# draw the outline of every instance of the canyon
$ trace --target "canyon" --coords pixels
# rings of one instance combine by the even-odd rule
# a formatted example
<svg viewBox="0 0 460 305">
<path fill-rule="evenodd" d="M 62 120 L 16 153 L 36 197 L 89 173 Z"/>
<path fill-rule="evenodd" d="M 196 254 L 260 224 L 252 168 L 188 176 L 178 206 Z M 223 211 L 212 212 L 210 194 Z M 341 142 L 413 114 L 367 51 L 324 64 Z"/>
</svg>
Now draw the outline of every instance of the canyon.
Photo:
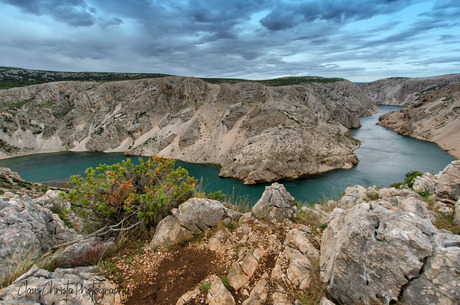
<svg viewBox="0 0 460 305">
<path fill-rule="evenodd" d="M 102 82 L 65 81 L 0 90 L 1 125 L 0 136 L 0 157 L 5 158 L 20 155 L 71 150 L 76 151 L 122 152 L 134 155 L 148 155 L 157 154 L 188 162 L 218 164 L 222 166 L 219 176 L 239 178 L 248 184 L 273 181 L 328 171 L 339 168 L 350 168 L 359 162 L 354 152 L 360 143 L 348 135 L 347 130 L 360 127 L 359 117 L 374 114 L 378 107 L 354 84 L 343 79 L 307 78 L 301 85 L 271 86 L 255 82 L 213 83 L 195 78 L 171 76 L 149 79 Z"/>
</svg>

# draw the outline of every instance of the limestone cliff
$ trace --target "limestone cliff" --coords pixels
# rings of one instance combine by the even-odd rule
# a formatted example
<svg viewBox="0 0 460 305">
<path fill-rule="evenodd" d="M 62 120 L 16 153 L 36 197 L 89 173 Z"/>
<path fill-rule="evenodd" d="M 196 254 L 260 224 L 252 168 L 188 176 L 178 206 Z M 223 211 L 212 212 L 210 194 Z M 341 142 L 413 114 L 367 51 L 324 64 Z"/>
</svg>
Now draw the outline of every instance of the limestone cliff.
<svg viewBox="0 0 460 305">
<path fill-rule="evenodd" d="M 418 99 L 422 98 L 426 95 L 453 82 L 460 81 L 460 74 L 452 74 L 448 75 L 445 75 L 421 78 L 407 78 L 397 77 L 378 80 L 370 83 L 363 84 L 359 86 L 375 103 L 385 105 L 392 105 L 405 106 L 409 105 Z"/>
<path fill-rule="evenodd" d="M 460 82 L 456 82 L 443 87 L 426 94 L 424 98 L 417 101 L 408 107 L 399 111 L 394 111 L 386 114 L 380 117 L 380 125 L 387 127 L 401 134 L 411 136 L 419 139 L 431 141 L 436 143 L 455 157 L 460 158 Z"/>
<path fill-rule="evenodd" d="M 295 86 L 269 87 L 259 83 L 247 82 L 232 84 L 211 84 L 199 79 L 180 77 L 161 78 L 110 82 L 59 82 L 0 90 L 1 123 L 0 138 L 0 154 L 3 158 L 17 155 L 68 150 L 79 151 L 123 152 L 131 154 L 146 155 L 157 154 L 190 162 L 222 164 L 220 176 L 235 177 L 253 183 L 322 172 L 337 168 L 348 168 L 359 162 L 353 152 L 360 145 L 344 134 L 347 129 L 361 126 L 358 117 L 376 112 L 376 106 L 354 85 L 346 80 L 327 83 L 310 83 Z"/>
</svg>

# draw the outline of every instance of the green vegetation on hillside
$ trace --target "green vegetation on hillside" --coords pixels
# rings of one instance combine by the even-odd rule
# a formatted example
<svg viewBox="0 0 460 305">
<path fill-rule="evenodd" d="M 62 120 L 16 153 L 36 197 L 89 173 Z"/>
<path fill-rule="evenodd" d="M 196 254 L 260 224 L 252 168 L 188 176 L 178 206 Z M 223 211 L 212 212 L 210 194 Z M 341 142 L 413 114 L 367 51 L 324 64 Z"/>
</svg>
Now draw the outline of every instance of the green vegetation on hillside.
<svg viewBox="0 0 460 305">
<path fill-rule="evenodd" d="M 110 81 L 133 80 L 165 77 L 171 75 L 155 73 L 122 73 L 100 72 L 64 72 L 52 71 L 32 70 L 19 68 L 5 67 L 0 66 L 0 89 L 6 89 L 59 81 L 100 81 L 105 82 Z M 345 80 L 341 78 L 329 78 L 314 76 L 295 76 L 291 77 L 286 77 L 264 80 L 253 80 L 225 78 L 198 78 L 204 81 L 215 84 L 226 83 L 233 84 L 241 82 L 254 82 L 263 84 L 267 86 L 278 86 L 299 85 L 309 83 L 332 83 Z"/>
<path fill-rule="evenodd" d="M 156 78 L 170 76 L 166 74 L 150 73 L 122 73 L 100 72 L 63 72 L 53 71 L 31 70 L 18 68 L 4 67 L 0 66 L 0 89 L 7 89 L 15 87 L 20 87 L 51 82 L 64 81 L 109 81 L 132 80 L 150 78 Z"/>
<path fill-rule="evenodd" d="M 302 76 L 297 77 L 293 76 L 294 77 L 286 77 L 264 80 L 254 80 L 238 79 L 216 78 L 199 78 L 209 83 L 219 84 L 222 83 L 228 83 L 232 84 L 240 82 L 252 82 L 259 83 L 263 84 L 267 86 L 279 86 L 300 85 L 308 83 L 332 83 L 346 80 L 342 78 L 329 78 L 314 76 Z"/>
</svg>

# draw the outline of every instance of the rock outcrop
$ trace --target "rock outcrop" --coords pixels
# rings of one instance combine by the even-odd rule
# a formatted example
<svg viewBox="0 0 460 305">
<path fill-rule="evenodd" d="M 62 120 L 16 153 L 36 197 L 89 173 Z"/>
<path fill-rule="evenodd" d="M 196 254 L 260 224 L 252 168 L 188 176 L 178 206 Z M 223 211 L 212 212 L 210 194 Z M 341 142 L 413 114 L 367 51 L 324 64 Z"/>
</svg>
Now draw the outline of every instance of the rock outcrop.
<svg viewBox="0 0 460 305">
<path fill-rule="evenodd" d="M 57 191 L 50 191 L 44 196 L 32 200 L 27 194 L 21 197 L 17 195 L 12 197 L 0 196 L 0 282 L 21 270 L 25 269 L 45 254 L 50 264 L 57 267 L 87 266 L 108 252 L 114 244 L 112 240 L 106 241 L 96 237 L 85 238 L 66 226 L 57 214 L 52 213 L 46 206 L 50 204 L 48 195 L 52 195 Z M 63 247 L 58 246 L 75 241 Z"/>
<path fill-rule="evenodd" d="M 190 162 L 222 164 L 221 176 L 238 178 L 248 183 L 254 183 L 323 172 L 338 168 L 349 168 L 359 162 L 353 152 L 360 144 L 344 134 L 347 129 L 361 126 L 358 117 L 376 112 L 376 106 L 351 82 L 341 81 L 280 87 L 270 87 L 257 83 L 247 82 L 232 84 L 211 84 L 195 78 L 167 77 L 152 79 L 99 83 L 95 82 L 61 82 L 0 90 L 1 123 L 0 138 L 0 157 L 4 157 L 44 152 L 54 152 L 67 150 L 82 151 L 124 152 L 129 154 L 146 155 L 155 154 Z"/>
<path fill-rule="evenodd" d="M 427 209 L 427 205 L 417 193 L 408 189 L 383 188 L 379 190 L 373 187 L 367 189 L 360 186 L 346 188 L 345 195 L 326 219 L 330 220 L 321 240 L 321 276 L 333 298 L 340 304 L 372 304 L 376 302 L 387 304 L 398 301 L 404 304 L 456 304 L 460 302 L 460 283 L 458 279 L 460 275 L 460 236 L 434 227 L 430 220 L 434 220 L 433 212 Z M 438 177 L 444 175 L 444 182 L 448 185 L 446 176 L 455 178 L 456 162 L 452 162 Z M 442 196 L 455 196 L 456 188 L 443 188 Z M 437 201 L 434 205 L 443 203 Z"/>
<path fill-rule="evenodd" d="M 293 204 L 294 199 L 285 189 L 284 185 L 278 183 L 274 183 L 271 185 L 266 187 L 264 192 L 262 196 L 252 208 L 252 213 L 257 217 L 262 217 L 270 221 L 273 220 L 282 220 L 291 218 L 295 217 L 296 212 L 296 208 Z"/>
<path fill-rule="evenodd" d="M 109 305 L 121 304 L 119 288 L 100 274 L 97 267 L 81 267 L 70 269 L 57 269 L 53 272 L 41 269 L 34 266 L 26 273 L 19 278 L 11 285 L 4 289 L 0 290 L 0 304 L 11 305 L 18 304 L 28 304 L 32 305 L 45 304 L 60 304 L 91 305 L 96 304 Z"/>
<path fill-rule="evenodd" d="M 211 227 L 216 226 L 219 221 L 227 218 L 230 220 L 237 220 L 242 214 L 225 207 L 219 201 L 202 198 L 191 198 L 171 211 L 172 215 L 166 217 L 159 223 L 156 229 L 155 234 L 150 244 L 152 248 L 155 248 L 168 246 L 191 239 L 195 234 L 200 233 Z"/>
<path fill-rule="evenodd" d="M 460 199 L 460 161 L 457 160 L 452 162 L 443 170 L 437 174 L 433 175 L 429 173 L 426 173 L 422 176 L 416 177 L 414 181 L 413 188 L 414 190 L 419 191 L 427 190 L 432 194 L 436 195 L 436 198 L 440 200 L 445 199 L 456 201 Z"/>
<path fill-rule="evenodd" d="M 378 104 L 385 105 L 390 105 L 407 106 L 418 100 L 419 100 L 431 92 L 441 88 L 451 83 L 460 81 L 460 74 L 452 74 L 448 75 L 445 75 L 421 78 L 412 78 L 396 77 L 378 80 L 376 81 L 360 85 L 358 87 L 369 96 L 371 100 Z"/>
<path fill-rule="evenodd" d="M 0 195 L 0 280 L 2 280 L 22 265 L 24 266 L 36 260 L 43 254 L 50 250 L 53 245 L 65 242 L 76 238 L 76 233 L 65 227 L 61 219 L 49 210 L 34 203 L 31 198 L 26 195 L 21 198 L 17 197 L 11 198 Z"/>
<path fill-rule="evenodd" d="M 419 99 L 406 108 L 401 110 L 388 113 L 380 117 L 380 125 L 392 129 L 400 134 L 410 136 L 415 138 L 434 142 L 455 157 L 460 158 L 460 82 L 456 82 L 445 86 L 439 89 L 431 91 L 422 98 Z"/>
</svg>

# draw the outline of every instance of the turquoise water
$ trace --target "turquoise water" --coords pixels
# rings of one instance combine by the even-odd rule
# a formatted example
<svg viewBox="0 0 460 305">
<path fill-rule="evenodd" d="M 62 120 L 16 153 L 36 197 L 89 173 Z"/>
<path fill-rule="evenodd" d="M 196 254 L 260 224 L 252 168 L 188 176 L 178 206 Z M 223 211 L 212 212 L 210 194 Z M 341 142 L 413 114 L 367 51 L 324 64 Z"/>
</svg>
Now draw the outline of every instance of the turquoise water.
<svg viewBox="0 0 460 305">
<path fill-rule="evenodd" d="M 322 174 L 310 176 L 301 179 L 281 181 L 296 200 L 307 201 L 334 197 L 348 186 L 358 184 L 369 186 L 386 186 L 394 182 L 402 181 L 406 172 L 413 170 L 418 170 L 422 172 L 439 172 L 455 158 L 445 152 L 435 144 L 399 135 L 376 124 L 379 116 L 387 112 L 402 108 L 393 106 L 381 106 L 378 114 L 368 117 L 361 117 L 362 127 L 352 131 L 353 136 L 361 141 L 361 147 L 355 152 L 360 162 L 356 167 L 346 170 L 337 170 Z M 81 174 L 88 167 L 95 167 L 101 163 L 112 164 L 127 158 L 131 158 L 133 162 L 137 161 L 137 157 L 129 157 L 119 153 L 65 152 L 60 153 L 42 154 L 0 160 L 0 167 L 8 167 L 20 174 L 22 178 L 28 181 L 50 184 L 62 183 L 67 181 L 70 175 Z M 206 191 L 211 192 L 219 190 L 236 197 L 243 196 L 254 203 L 259 199 L 267 184 L 245 185 L 237 179 L 218 177 L 219 167 L 208 165 L 193 164 L 177 161 L 176 165 L 186 168 L 192 176 L 201 180 Z"/>
</svg>

